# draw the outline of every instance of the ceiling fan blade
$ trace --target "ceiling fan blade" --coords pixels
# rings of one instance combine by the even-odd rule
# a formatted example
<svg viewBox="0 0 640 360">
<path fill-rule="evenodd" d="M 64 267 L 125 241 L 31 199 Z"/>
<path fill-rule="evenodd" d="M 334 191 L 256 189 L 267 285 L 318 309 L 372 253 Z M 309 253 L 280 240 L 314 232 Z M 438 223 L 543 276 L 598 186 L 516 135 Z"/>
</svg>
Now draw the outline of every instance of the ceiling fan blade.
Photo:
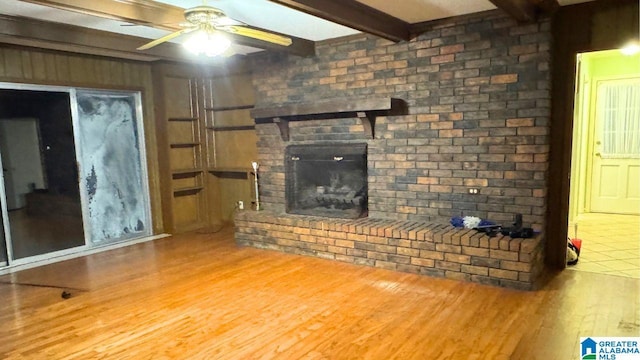
<svg viewBox="0 0 640 360">
<path fill-rule="evenodd" d="M 217 18 L 214 22 L 215 26 L 221 27 L 234 26 L 242 26 L 247 24 L 241 21 L 237 20 L 236 20 L 226 16 L 224 16 Z"/>
<path fill-rule="evenodd" d="M 168 41 L 181 35 L 189 33 L 198 29 L 198 27 L 192 27 L 194 28 L 189 28 L 180 30 L 169 34 L 165 36 L 150 42 L 137 48 L 137 50 L 146 50 L 162 43 Z"/>
<path fill-rule="evenodd" d="M 224 26 L 217 29 L 225 31 L 235 34 L 269 42 L 280 45 L 284 46 L 288 46 L 292 44 L 292 40 L 288 37 L 272 33 L 243 26 Z"/>
</svg>

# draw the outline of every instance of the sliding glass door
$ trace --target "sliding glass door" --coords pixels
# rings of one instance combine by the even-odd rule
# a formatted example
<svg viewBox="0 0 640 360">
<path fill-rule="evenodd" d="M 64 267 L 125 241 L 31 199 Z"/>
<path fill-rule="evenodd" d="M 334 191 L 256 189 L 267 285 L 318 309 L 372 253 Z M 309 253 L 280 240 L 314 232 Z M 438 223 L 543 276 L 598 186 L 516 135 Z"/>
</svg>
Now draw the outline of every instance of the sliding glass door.
<svg viewBox="0 0 640 360">
<path fill-rule="evenodd" d="M 95 247 L 150 236 L 152 227 L 151 220 L 140 93 L 132 91 L 109 91 L 34 85 L 0 83 L 0 100 L 12 105 L 3 108 L 22 109 L 18 115 L 0 111 L 0 159 L 4 162 L 3 175 L 0 179 L 0 202 L 2 206 L 2 215 L 0 223 L 0 267 L 24 264 L 66 254 L 85 251 Z"/>
<path fill-rule="evenodd" d="M 88 90 L 72 91 L 72 99 L 77 149 L 77 156 L 80 161 L 80 188 L 83 201 L 83 212 L 85 220 L 85 233 L 90 243 L 94 245 L 109 243 L 151 235 L 149 200 L 141 116 L 140 93 Z"/>
</svg>

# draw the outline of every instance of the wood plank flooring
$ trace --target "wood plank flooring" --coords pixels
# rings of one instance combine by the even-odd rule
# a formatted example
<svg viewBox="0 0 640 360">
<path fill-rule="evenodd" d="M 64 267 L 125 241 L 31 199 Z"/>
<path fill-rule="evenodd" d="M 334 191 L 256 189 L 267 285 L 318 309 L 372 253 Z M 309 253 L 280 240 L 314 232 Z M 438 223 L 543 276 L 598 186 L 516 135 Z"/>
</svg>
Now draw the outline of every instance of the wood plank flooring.
<svg viewBox="0 0 640 360">
<path fill-rule="evenodd" d="M 528 359 L 579 359 L 579 336 L 640 336 L 639 280 L 600 274 L 566 271 L 553 278 L 541 291 L 525 292 L 397 272 L 250 248 L 238 248 L 233 241 L 233 229 L 226 229 L 216 234 L 192 234 L 167 238 L 24 271 L 0 277 L 0 358 L 5 359 Z M 63 288 L 72 294 L 66 301 L 60 297 Z"/>
</svg>

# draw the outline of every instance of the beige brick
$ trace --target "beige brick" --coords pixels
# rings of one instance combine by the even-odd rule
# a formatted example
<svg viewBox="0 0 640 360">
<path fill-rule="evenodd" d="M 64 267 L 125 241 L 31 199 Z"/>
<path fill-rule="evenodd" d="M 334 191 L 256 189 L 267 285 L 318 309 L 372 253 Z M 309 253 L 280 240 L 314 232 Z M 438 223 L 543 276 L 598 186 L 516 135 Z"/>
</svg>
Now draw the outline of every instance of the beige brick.
<svg viewBox="0 0 640 360">
<path fill-rule="evenodd" d="M 501 268 L 506 270 L 510 270 L 524 272 L 530 272 L 531 270 L 531 264 L 529 263 L 513 261 L 504 260 L 502 261 L 501 262 Z"/>
<path fill-rule="evenodd" d="M 461 267 L 461 271 L 465 273 L 471 274 L 478 275 L 488 276 L 489 271 L 488 267 L 477 266 L 469 265 L 462 265 Z"/>
<path fill-rule="evenodd" d="M 300 235 L 299 237 L 300 241 L 313 243 L 316 242 L 316 238 L 315 236 L 307 235 Z"/>
<path fill-rule="evenodd" d="M 411 264 L 414 265 L 428 267 L 434 267 L 435 261 L 431 259 L 427 259 L 412 257 L 411 260 Z"/>
<path fill-rule="evenodd" d="M 444 253 L 440 251 L 420 250 L 420 257 L 422 258 L 439 260 L 443 260 L 444 258 Z"/>
<path fill-rule="evenodd" d="M 368 251 L 367 254 L 367 258 L 371 259 L 387 261 L 388 259 L 388 254 L 376 252 L 374 251 Z"/>
<path fill-rule="evenodd" d="M 335 245 L 335 239 L 324 237 L 316 237 L 316 243 L 326 245 Z"/>
<path fill-rule="evenodd" d="M 388 244 L 388 239 L 385 237 L 372 236 L 368 236 L 366 242 L 373 244 L 377 244 L 386 245 Z"/>
<path fill-rule="evenodd" d="M 297 234 L 302 234 L 309 235 L 311 231 L 310 229 L 306 228 L 295 227 L 294 229 L 293 227 L 293 232 Z"/>
<path fill-rule="evenodd" d="M 438 64 L 452 62 L 455 60 L 455 55 L 453 54 L 446 54 L 448 55 L 432 56 L 431 59 L 431 63 L 434 64 Z"/>
<path fill-rule="evenodd" d="M 489 268 L 489 276 L 491 277 L 503 279 L 514 280 L 518 280 L 518 272 L 516 271 L 497 269 L 493 268 Z"/>
<path fill-rule="evenodd" d="M 490 256 L 489 251 L 489 249 L 478 248 L 474 247 L 463 246 L 462 249 L 462 254 L 467 255 L 484 257 L 488 257 Z"/>
<path fill-rule="evenodd" d="M 327 234 L 327 236 L 332 238 L 339 239 L 345 239 L 347 238 L 347 234 L 343 232 L 333 231 L 328 231 Z"/>
<path fill-rule="evenodd" d="M 503 75 L 497 75 L 491 76 L 491 84 L 499 84 L 514 83 L 518 81 L 518 75 L 516 74 L 505 74 Z"/>
<path fill-rule="evenodd" d="M 342 247 L 334 246 L 327 246 L 327 251 L 331 253 L 340 254 L 346 255 L 346 248 Z"/>
<path fill-rule="evenodd" d="M 505 260 L 518 261 L 518 253 L 507 251 L 495 249 L 490 249 L 490 258 L 495 259 Z"/>
<path fill-rule="evenodd" d="M 441 269 L 452 271 L 460 272 L 461 268 L 461 264 L 459 263 L 450 262 L 444 261 L 436 261 L 435 263 L 435 267 Z"/>
<path fill-rule="evenodd" d="M 346 237 L 348 239 L 346 240 L 356 241 L 367 242 L 367 240 L 368 236 L 366 235 L 360 234 L 348 233 Z"/>
<path fill-rule="evenodd" d="M 337 239 L 336 241 L 335 239 L 335 245 L 338 246 L 348 248 L 354 248 L 354 241 L 345 240 L 341 240 Z"/>
<path fill-rule="evenodd" d="M 467 255 L 445 253 L 444 256 L 444 260 L 446 261 L 459 263 L 464 264 L 470 264 L 471 262 L 471 257 Z"/>
<path fill-rule="evenodd" d="M 460 254 L 462 251 L 462 247 L 458 245 L 442 244 L 436 244 L 436 251 L 439 251 L 447 253 Z"/>
<path fill-rule="evenodd" d="M 401 255 L 405 255 L 413 257 L 417 257 L 420 256 L 420 250 L 416 249 L 409 248 L 405 247 L 397 247 L 397 254 Z"/>
<path fill-rule="evenodd" d="M 375 251 L 387 253 L 392 254 L 396 254 L 396 249 L 398 249 L 394 246 L 384 245 L 375 245 Z"/>
</svg>

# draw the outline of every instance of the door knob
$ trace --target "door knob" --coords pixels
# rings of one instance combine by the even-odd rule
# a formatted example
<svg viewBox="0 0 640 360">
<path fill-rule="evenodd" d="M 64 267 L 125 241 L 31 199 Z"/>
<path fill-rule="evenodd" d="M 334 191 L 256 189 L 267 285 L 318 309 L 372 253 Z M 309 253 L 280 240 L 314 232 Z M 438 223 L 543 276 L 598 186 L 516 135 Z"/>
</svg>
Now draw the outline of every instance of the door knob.
<svg viewBox="0 0 640 360">
<path fill-rule="evenodd" d="M 595 153 L 595 157 L 596 156 L 600 157 L 601 155 L 601 153 L 597 152 L 599 153 Z"/>
</svg>

